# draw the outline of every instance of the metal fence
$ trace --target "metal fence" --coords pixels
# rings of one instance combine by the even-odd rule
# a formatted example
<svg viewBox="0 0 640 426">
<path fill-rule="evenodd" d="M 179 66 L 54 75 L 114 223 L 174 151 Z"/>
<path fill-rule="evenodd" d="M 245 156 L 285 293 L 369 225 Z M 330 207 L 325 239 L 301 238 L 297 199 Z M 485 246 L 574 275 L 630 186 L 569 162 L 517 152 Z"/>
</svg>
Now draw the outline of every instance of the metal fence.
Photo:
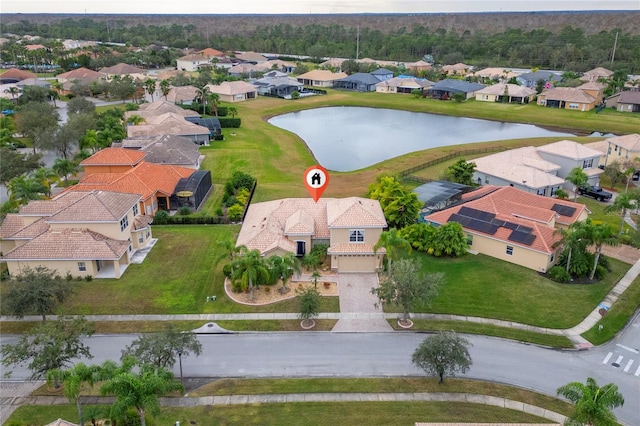
<svg viewBox="0 0 640 426">
<path fill-rule="evenodd" d="M 505 150 L 507 148 L 500 146 L 493 147 L 489 147 L 473 149 L 458 150 L 441 157 L 437 158 L 400 172 L 399 177 L 405 180 L 410 180 L 425 183 L 432 181 L 432 179 L 419 177 L 420 176 L 414 176 L 413 173 L 461 156 L 497 152 Z"/>
</svg>

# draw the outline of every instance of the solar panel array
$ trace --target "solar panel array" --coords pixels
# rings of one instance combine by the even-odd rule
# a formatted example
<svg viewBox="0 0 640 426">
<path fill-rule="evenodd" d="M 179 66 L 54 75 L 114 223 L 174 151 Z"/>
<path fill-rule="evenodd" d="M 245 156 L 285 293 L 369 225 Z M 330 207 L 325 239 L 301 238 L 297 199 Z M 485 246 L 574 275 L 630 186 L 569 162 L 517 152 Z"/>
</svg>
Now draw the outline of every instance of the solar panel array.
<svg viewBox="0 0 640 426">
<path fill-rule="evenodd" d="M 563 216 L 572 217 L 576 210 L 576 208 L 567 206 L 560 204 L 555 204 L 551 207 L 551 211 L 552 210 Z"/>
<path fill-rule="evenodd" d="M 449 221 L 457 222 L 466 228 L 471 229 L 491 235 L 493 235 L 502 227 L 512 230 L 508 240 L 527 245 L 531 245 L 535 241 L 536 237 L 533 233 L 533 228 L 528 227 L 511 222 L 500 220 L 495 218 L 495 214 L 464 206 L 458 212 L 451 215 Z"/>
</svg>

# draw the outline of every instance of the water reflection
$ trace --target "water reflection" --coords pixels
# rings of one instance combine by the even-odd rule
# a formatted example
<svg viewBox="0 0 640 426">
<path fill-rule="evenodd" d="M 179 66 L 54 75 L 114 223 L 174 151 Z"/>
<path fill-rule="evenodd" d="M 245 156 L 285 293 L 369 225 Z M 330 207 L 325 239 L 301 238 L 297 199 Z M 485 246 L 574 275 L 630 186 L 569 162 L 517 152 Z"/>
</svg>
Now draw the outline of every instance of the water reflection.
<svg viewBox="0 0 640 426">
<path fill-rule="evenodd" d="M 400 155 L 433 147 L 507 139 L 552 136 L 574 136 L 568 133 L 554 132 L 532 125 L 496 122 L 485 120 L 392 110 L 362 107 L 328 107 L 295 112 L 271 118 L 269 123 L 297 134 L 306 142 L 320 164 L 329 170 L 340 171 L 350 171 L 357 170 Z"/>
</svg>

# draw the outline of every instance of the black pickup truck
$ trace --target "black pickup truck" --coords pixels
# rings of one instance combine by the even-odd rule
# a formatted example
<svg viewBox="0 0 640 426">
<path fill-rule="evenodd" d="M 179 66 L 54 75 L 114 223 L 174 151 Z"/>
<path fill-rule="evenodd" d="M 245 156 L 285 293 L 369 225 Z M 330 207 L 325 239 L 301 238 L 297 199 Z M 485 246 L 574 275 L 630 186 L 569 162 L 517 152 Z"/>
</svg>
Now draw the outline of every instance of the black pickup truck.
<svg viewBox="0 0 640 426">
<path fill-rule="evenodd" d="M 578 194 L 581 195 L 591 197 L 597 200 L 602 201 L 607 201 L 611 200 L 612 196 L 611 192 L 606 191 L 599 187 L 593 186 L 582 186 L 578 188 Z"/>
</svg>

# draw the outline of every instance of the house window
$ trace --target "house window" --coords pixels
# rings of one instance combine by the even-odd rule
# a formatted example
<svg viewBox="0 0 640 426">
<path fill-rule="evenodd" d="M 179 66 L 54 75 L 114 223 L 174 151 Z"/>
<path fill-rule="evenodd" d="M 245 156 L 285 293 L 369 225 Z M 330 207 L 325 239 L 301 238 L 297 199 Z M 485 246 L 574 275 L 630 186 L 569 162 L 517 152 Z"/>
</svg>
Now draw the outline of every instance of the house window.
<svg viewBox="0 0 640 426">
<path fill-rule="evenodd" d="M 148 227 L 147 226 L 146 233 L 146 238 L 148 239 L 150 236 L 150 232 Z"/>
<path fill-rule="evenodd" d="M 513 246 L 506 246 L 506 254 L 508 255 L 512 255 L 513 253 Z"/>
<path fill-rule="evenodd" d="M 555 252 L 551 254 L 550 257 L 550 263 L 552 263 L 554 261 L 555 257 Z"/>
<path fill-rule="evenodd" d="M 588 159 L 590 160 L 585 160 L 583 163 L 583 169 L 590 168 L 593 166 L 593 159 Z"/>
<path fill-rule="evenodd" d="M 473 243 L 473 235 L 471 234 L 467 234 L 466 237 L 467 237 L 466 240 L 467 243 L 470 247 Z"/>
<path fill-rule="evenodd" d="M 128 228 L 128 216 L 125 216 L 120 222 L 120 226 L 121 232 Z"/>
<path fill-rule="evenodd" d="M 143 235 L 139 235 L 138 239 L 139 243 L 143 243 L 144 239 Z"/>
<path fill-rule="evenodd" d="M 86 269 L 87 271 L 85 262 L 78 262 L 78 270 L 85 273 Z"/>
<path fill-rule="evenodd" d="M 488 176 L 485 176 L 485 183 L 488 184 L 489 183 L 489 179 Z"/>
<path fill-rule="evenodd" d="M 546 195 L 546 188 L 542 188 L 537 190 L 537 195 L 544 196 Z"/>
<path fill-rule="evenodd" d="M 350 230 L 349 233 L 349 242 L 364 242 L 364 230 Z"/>
<path fill-rule="evenodd" d="M 569 105 L 569 109 L 579 109 L 579 104 L 575 103 L 570 103 Z"/>
<path fill-rule="evenodd" d="M 133 208 L 133 215 L 136 216 L 140 213 L 139 212 L 138 206 L 136 203 Z"/>
</svg>

